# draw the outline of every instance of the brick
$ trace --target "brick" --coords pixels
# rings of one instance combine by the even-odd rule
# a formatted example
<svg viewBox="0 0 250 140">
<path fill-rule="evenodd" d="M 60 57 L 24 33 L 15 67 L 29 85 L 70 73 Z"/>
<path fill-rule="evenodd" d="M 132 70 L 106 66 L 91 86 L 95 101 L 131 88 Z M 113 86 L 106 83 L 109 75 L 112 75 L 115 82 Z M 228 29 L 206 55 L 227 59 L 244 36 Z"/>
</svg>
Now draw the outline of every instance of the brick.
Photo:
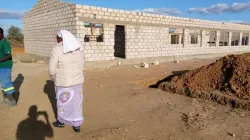
<svg viewBox="0 0 250 140">
<path fill-rule="evenodd" d="M 97 10 L 97 7 L 92 6 L 91 5 L 90 10 Z"/>
<path fill-rule="evenodd" d="M 109 17 L 107 16 L 103 16 L 103 19 L 109 19 Z"/>
<path fill-rule="evenodd" d="M 107 12 L 109 10 L 106 8 L 102 8 L 103 13 L 104 12 Z"/>
<path fill-rule="evenodd" d="M 90 9 L 90 6 L 83 5 L 83 9 L 88 10 Z"/>
<path fill-rule="evenodd" d="M 80 9 L 84 7 L 81 5 L 75 5 L 74 9 L 75 8 Z"/>
<path fill-rule="evenodd" d="M 117 10 L 112 9 L 108 9 L 108 12 L 115 12 Z"/>
<path fill-rule="evenodd" d="M 105 12 L 106 17 L 107 16 L 110 16 L 110 13 L 109 12 Z"/>
<path fill-rule="evenodd" d="M 105 15 L 105 13 L 103 12 L 98 12 L 99 15 Z"/>
</svg>

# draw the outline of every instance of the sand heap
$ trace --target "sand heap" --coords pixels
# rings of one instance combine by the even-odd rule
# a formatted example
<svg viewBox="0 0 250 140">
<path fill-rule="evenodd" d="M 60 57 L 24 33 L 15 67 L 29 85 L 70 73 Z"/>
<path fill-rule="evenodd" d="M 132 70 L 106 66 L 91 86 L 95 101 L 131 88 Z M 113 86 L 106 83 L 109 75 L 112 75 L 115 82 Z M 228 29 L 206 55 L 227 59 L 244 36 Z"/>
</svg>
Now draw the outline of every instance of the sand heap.
<svg viewBox="0 0 250 140">
<path fill-rule="evenodd" d="M 217 90 L 227 95 L 237 97 L 241 99 L 249 99 L 250 93 L 250 53 L 238 55 L 229 55 L 219 59 L 215 63 L 192 70 L 180 76 L 175 76 L 168 81 L 163 81 L 165 82 L 160 83 L 159 88 L 163 88 L 166 90 L 173 92 L 177 92 L 177 89 L 180 88 L 187 90 L 187 88 L 189 92 L 197 92 L 195 91 L 204 92 L 212 92 Z M 166 88 L 166 85 L 171 85 L 171 87 Z"/>
</svg>

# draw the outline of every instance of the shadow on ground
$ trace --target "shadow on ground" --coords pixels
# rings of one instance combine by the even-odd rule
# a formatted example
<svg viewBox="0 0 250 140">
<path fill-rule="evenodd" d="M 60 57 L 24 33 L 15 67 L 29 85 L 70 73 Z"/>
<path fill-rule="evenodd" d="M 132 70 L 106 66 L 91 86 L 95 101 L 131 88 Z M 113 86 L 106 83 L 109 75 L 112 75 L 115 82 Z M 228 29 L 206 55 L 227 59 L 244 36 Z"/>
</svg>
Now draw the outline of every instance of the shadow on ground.
<svg viewBox="0 0 250 140">
<path fill-rule="evenodd" d="M 16 134 L 16 139 L 19 140 L 45 140 L 45 136 L 46 137 L 52 138 L 54 134 L 53 131 L 53 130 L 48 119 L 48 115 L 46 111 L 38 111 L 38 110 L 37 106 L 34 105 L 30 107 L 28 114 L 28 118 L 19 123 Z M 45 118 L 46 122 L 45 124 L 43 121 L 38 120 L 38 117 L 41 116 Z"/>
<path fill-rule="evenodd" d="M 50 101 L 55 117 L 56 120 L 57 118 L 57 105 L 56 96 L 54 82 L 50 80 L 47 80 L 45 85 L 44 88 L 44 93 L 47 94 L 48 97 Z"/>
<path fill-rule="evenodd" d="M 23 85 L 24 80 L 24 76 L 22 74 L 18 74 L 17 78 L 13 81 L 13 84 L 15 88 L 15 92 L 16 91 L 14 96 L 15 96 L 17 102 L 18 102 L 20 95 L 20 90 L 22 83 Z"/>
<path fill-rule="evenodd" d="M 183 70 L 181 71 L 172 71 L 172 74 L 163 79 L 159 81 L 155 84 L 149 86 L 149 88 L 158 88 L 158 87 L 160 83 L 170 81 L 173 77 L 182 75 L 188 72 L 189 71 L 191 70 Z"/>
</svg>

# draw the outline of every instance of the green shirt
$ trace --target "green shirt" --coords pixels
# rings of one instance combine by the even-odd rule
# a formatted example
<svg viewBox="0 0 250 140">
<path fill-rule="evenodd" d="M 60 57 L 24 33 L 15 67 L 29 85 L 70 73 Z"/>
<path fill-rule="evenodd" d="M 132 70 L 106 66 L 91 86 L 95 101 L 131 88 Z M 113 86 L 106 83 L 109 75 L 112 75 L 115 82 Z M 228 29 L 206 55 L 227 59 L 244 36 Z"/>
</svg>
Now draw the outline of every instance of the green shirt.
<svg viewBox="0 0 250 140">
<path fill-rule="evenodd" d="M 0 58 L 2 58 L 9 54 L 11 54 L 11 48 L 9 43 L 6 38 L 5 38 L 1 40 L 0 43 Z M 6 60 L 8 61 L 0 62 L 0 68 L 12 68 L 13 62 L 12 60 Z"/>
</svg>

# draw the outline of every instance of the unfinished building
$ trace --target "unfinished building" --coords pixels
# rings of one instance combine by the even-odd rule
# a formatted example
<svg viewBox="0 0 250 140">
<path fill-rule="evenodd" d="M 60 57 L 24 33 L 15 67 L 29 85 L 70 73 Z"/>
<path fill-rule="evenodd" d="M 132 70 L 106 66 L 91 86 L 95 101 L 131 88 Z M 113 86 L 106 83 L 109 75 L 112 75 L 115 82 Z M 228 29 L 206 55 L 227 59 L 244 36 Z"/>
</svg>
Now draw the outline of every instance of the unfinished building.
<svg viewBox="0 0 250 140">
<path fill-rule="evenodd" d="M 80 41 L 84 48 L 86 61 L 114 60 L 118 57 L 128 59 L 169 56 L 205 54 L 227 53 L 238 52 L 245 52 L 250 50 L 249 36 L 250 32 L 250 26 L 246 25 L 194 19 L 144 13 L 138 12 L 104 8 L 91 6 L 80 5 L 54 0 L 39 0 L 35 6 L 24 16 L 24 33 L 25 53 L 32 54 L 39 56 L 46 57 L 50 55 L 52 48 L 56 41 L 55 37 L 58 30 L 63 29 L 71 31 Z"/>
</svg>

